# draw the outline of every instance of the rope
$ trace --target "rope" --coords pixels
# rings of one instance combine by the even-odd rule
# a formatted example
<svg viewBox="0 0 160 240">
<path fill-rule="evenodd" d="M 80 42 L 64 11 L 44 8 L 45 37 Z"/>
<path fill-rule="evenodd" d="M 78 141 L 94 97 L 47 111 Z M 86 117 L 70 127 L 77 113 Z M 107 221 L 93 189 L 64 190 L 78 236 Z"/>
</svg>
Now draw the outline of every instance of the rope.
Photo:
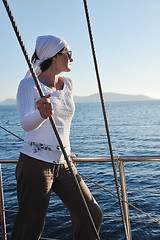
<svg viewBox="0 0 160 240">
<path fill-rule="evenodd" d="M 12 135 L 16 137 L 22 141 L 23 141 L 25 140 L 21 138 L 15 134 L 11 132 L 5 128 L 1 126 L 0 127 L 0 128 L 4 130 Z"/>
<path fill-rule="evenodd" d="M 160 194 L 160 192 L 158 191 L 153 191 L 145 190 L 141 190 L 127 189 L 126 187 L 127 192 L 136 192 L 149 193 Z M 96 188 L 94 189 L 89 189 L 93 191 L 95 190 L 98 191 L 102 191 L 102 189 L 98 189 Z M 107 189 L 110 191 L 117 191 L 114 189 Z"/>
<path fill-rule="evenodd" d="M 95 67 L 96 77 L 97 75 L 97 80 L 101 102 L 103 114 L 106 131 L 108 140 L 109 147 L 112 164 L 115 181 L 117 192 L 119 203 L 122 220 L 124 228 L 124 232 L 125 232 L 126 239 L 128 239 L 128 236 L 124 216 L 121 199 L 119 185 L 120 187 L 118 180 L 117 174 L 115 166 L 113 154 L 112 147 L 109 130 L 107 118 L 105 108 L 103 96 L 101 84 L 99 72 L 98 67 L 95 50 L 92 33 L 90 21 L 88 9 L 87 5 L 87 1 L 85 0 L 83 0 L 84 4 L 85 11 L 88 28 L 90 40 L 93 57 Z"/>
<path fill-rule="evenodd" d="M 59 143 L 59 145 L 66 161 L 70 171 L 73 177 L 74 182 L 77 190 L 78 190 L 84 206 L 87 212 L 88 217 L 93 229 L 94 233 L 98 240 L 99 239 L 100 239 L 96 228 L 94 223 L 90 212 L 83 194 L 78 182 L 78 181 L 74 173 L 70 162 L 68 158 L 67 154 L 65 150 L 61 139 L 56 126 L 54 120 L 52 116 L 50 116 L 49 119 L 52 126 L 54 132 L 56 136 Z M 21 48 L 25 58 L 28 65 L 33 78 L 41 98 L 45 96 L 44 95 L 38 79 L 35 72 L 32 64 L 29 57 L 25 47 L 21 36 L 14 19 L 8 4 L 6 0 L 2 0 L 4 4 L 6 10 L 12 25 L 16 35 Z"/>
</svg>

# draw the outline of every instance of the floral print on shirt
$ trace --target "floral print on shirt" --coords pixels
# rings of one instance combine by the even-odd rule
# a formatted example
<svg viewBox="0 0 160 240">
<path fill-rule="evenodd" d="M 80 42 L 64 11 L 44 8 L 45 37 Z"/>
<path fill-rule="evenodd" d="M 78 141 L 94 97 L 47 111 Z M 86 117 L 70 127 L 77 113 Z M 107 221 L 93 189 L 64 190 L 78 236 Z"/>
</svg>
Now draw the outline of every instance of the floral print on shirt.
<svg viewBox="0 0 160 240">
<path fill-rule="evenodd" d="M 32 149 L 34 153 L 36 153 L 43 150 L 50 151 L 52 150 L 52 146 L 40 143 L 32 142 L 30 142 L 30 146 L 34 147 Z M 60 147 L 58 145 L 56 148 L 56 151 L 60 151 Z"/>
</svg>

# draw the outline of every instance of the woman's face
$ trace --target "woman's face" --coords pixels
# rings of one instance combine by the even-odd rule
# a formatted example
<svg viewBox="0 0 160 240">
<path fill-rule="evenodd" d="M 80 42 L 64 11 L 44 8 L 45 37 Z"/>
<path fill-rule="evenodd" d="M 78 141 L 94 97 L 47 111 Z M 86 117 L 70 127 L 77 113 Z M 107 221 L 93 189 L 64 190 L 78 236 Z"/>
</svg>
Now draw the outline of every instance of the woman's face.
<svg viewBox="0 0 160 240">
<path fill-rule="evenodd" d="M 70 72 L 71 70 L 71 62 L 73 62 L 73 57 L 72 59 L 71 54 L 72 52 L 68 49 L 70 48 L 64 48 L 66 49 L 62 50 L 61 54 L 58 54 L 57 57 L 57 66 L 60 72 Z"/>
</svg>

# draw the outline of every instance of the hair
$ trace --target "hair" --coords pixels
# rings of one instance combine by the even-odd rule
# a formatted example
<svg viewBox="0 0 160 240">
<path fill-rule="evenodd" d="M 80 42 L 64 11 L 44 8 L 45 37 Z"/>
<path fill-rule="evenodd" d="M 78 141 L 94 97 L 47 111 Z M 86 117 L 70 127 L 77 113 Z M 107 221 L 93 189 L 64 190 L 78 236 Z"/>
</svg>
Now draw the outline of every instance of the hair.
<svg viewBox="0 0 160 240">
<path fill-rule="evenodd" d="M 39 59 L 37 54 L 36 49 L 32 56 L 31 61 L 34 65 L 35 62 L 37 62 L 35 61 Z"/>
<path fill-rule="evenodd" d="M 65 48 L 65 47 L 61 49 L 57 54 L 52 57 L 45 60 L 41 63 L 40 64 L 40 68 L 42 72 L 46 71 L 50 66 L 52 63 L 52 59 L 53 57 L 57 57 L 58 54 L 61 54 L 61 50 L 62 52 Z M 35 60 L 39 60 L 39 58 L 37 54 L 36 49 L 33 55 L 32 56 L 31 61 L 33 64 L 37 61 Z"/>
</svg>

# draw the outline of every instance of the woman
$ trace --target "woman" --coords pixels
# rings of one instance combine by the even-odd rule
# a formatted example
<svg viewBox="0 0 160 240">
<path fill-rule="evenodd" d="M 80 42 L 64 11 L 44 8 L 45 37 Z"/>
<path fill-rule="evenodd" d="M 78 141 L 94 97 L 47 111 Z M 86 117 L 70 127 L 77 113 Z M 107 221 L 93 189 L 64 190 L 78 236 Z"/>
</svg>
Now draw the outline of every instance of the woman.
<svg viewBox="0 0 160 240">
<path fill-rule="evenodd" d="M 68 44 L 61 38 L 49 35 L 38 37 L 36 43 L 36 49 L 32 59 L 37 74 L 45 97 L 40 99 L 38 91 L 29 71 L 20 83 L 17 94 L 17 104 L 20 116 L 20 122 L 22 127 L 26 132 L 26 137 L 20 155 L 16 170 L 17 188 L 17 192 L 19 208 L 14 225 L 11 238 L 13 240 L 35 240 L 40 239 L 45 222 L 45 218 L 49 202 L 51 191 L 55 192 L 63 202 L 70 212 L 74 233 L 74 240 L 91 240 L 96 238 L 88 218 L 78 191 L 75 189 L 75 185 L 55 135 L 48 118 L 52 115 L 56 124 L 59 133 L 66 151 L 69 157 L 74 172 L 82 189 L 96 227 L 99 232 L 102 219 L 102 214 L 101 210 L 85 184 L 79 175 L 72 161 L 73 155 L 71 157 L 69 137 L 71 122 L 75 109 L 72 92 L 73 88 L 72 80 L 68 78 L 58 76 L 62 72 L 67 72 L 71 71 L 71 65 L 72 59 Z"/>
</svg>

